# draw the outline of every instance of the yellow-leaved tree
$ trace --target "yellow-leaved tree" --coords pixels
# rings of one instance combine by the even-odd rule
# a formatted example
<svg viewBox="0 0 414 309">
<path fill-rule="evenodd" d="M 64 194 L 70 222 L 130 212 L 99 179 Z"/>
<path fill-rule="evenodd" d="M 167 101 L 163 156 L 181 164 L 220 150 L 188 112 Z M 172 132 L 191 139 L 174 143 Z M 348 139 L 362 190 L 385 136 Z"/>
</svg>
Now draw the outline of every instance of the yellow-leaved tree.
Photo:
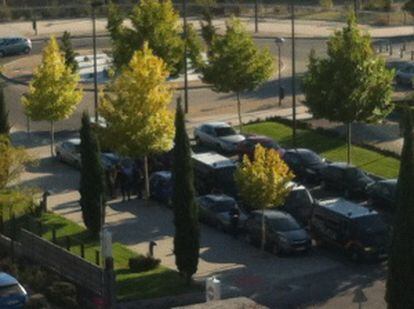
<svg viewBox="0 0 414 309">
<path fill-rule="evenodd" d="M 166 80 L 169 75 L 166 64 L 162 59 L 154 55 L 151 49 L 145 44 L 142 51 L 136 51 L 128 65 L 122 70 L 121 74 L 114 79 L 109 86 L 109 92 L 101 98 L 100 113 L 106 120 L 108 125 L 105 131 L 105 138 L 113 149 L 117 150 L 120 154 L 136 158 L 144 157 L 145 177 L 145 198 L 149 197 L 148 162 L 148 155 L 171 150 L 174 136 L 174 118 L 168 107 L 172 98 L 172 89 L 166 84 Z"/>
<path fill-rule="evenodd" d="M 8 185 L 16 181 L 24 171 L 27 164 L 34 163 L 34 158 L 27 153 L 24 148 L 14 147 L 11 143 L 10 138 L 6 135 L 0 135 L 0 190 L 4 189 Z"/>
<path fill-rule="evenodd" d="M 43 51 L 42 63 L 35 70 L 33 79 L 30 84 L 28 94 L 22 97 L 22 102 L 25 112 L 29 119 L 36 121 L 49 121 L 51 125 L 51 153 L 53 157 L 54 141 L 54 122 L 70 117 L 83 97 L 82 90 L 78 89 L 79 74 L 73 73 L 71 69 L 65 65 L 65 59 L 60 50 L 56 39 L 52 36 Z"/>
<path fill-rule="evenodd" d="M 250 210 L 255 210 L 260 209 L 263 211 L 262 216 L 262 233 L 261 248 L 264 249 L 266 231 L 265 227 L 264 212 L 265 208 L 274 208 L 282 205 L 290 191 L 289 182 L 294 178 L 294 174 L 291 172 L 286 164 L 280 157 L 279 153 L 273 149 L 266 149 L 259 144 L 255 147 L 254 160 L 250 160 L 245 154 L 242 163 L 236 171 L 235 178 L 242 200 Z"/>
</svg>

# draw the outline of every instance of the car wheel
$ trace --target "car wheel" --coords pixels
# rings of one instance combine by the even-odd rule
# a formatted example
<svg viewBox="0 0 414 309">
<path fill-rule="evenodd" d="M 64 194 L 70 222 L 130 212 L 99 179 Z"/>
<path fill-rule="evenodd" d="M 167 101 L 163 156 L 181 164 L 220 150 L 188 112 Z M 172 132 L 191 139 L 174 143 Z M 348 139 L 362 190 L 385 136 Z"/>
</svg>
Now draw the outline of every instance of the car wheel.
<svg viewBox="0 0 414 309">
<path fill-rule="evenodd" d="M 56 154 L 56 158 L 61 162 L 63 162 L 63 160 L 62 156 L 60 152 L 57 152 Z"/>
<path fill-rule="evenodd" d="M 196 136 L 195 139 L 196 145 L 201 146 L 202 145 L 202 141 L 201 141 L 200 137 Z"/>
<path fill-rule="evenodd" d="M 29 54 L 31 50 L 29 47 L 26 47 L 23 51 L 24 54 Z"/>
</svg>

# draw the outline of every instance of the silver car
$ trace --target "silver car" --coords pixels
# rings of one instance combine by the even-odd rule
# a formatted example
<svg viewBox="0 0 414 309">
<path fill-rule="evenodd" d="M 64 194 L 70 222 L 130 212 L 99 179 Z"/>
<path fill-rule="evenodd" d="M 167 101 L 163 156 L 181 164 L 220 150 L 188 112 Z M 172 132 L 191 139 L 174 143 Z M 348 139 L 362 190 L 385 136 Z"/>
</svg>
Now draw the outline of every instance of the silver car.
<svg viewBox="0 0 414 309">
<path fill-rule="evenodd" d="M 396 72 L 395 79 L 397 84 L 399 84 L 406 85 L 411 87 L 413 86 L 414 70 L 414 64 L 410 63 L 407 63 L 399 68 Z"/>
<path fill-rule="evenodd" d="M 81 164 L 80 145 L 81 142 L 79 138 L 75 138 L 67 140 L 61 143 L 56 146 L 56 155 L 59 160 L 73 166 L 77 168 L 80 168 Z"/>
<path fill-rule="evenodd" d="M 12 55 L 24 53 L 25 54 L 29 54 L 32 49 L 32 43 L 30 39 L 21 37 L 8 37 L 6 38 L 0 38 L 0 57 L 3 57 L 7 55 Z"/>
<path fill-rule="evenodd" d="M 224 122 L 212 122 L 201 125 L 194 130 L 194 137 L 196 141 L 199 145 L 203 144 L 214 148 L 220 151 L 227 152 L 233 152 L 236 150 L 239 143 L 245 140 L 245 138 L 243 135 L 239 134 L 228 124 Z"/>
</svg>

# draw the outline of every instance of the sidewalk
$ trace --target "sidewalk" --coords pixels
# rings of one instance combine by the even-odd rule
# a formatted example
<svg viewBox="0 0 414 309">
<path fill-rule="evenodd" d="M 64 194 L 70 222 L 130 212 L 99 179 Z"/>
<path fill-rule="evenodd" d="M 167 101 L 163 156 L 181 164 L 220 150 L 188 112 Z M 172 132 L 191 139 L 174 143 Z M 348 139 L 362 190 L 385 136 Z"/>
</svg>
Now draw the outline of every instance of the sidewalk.
<svg viewBox="0 0 414 309">
<path fill-rule="evenodd" d="M 40 40 L 48 38 L 52 35 L 61 36 L 64 31 L 69 31 L 75 37 L 83 37 L 92 35 L 92 23 L 90 19 L 81 19 L 44 20 L 46 21 L 37 21 L 38 35 L 35 35 L 30 21 L 22 22 L 13 22 L 0 24 L 0 37 L 5 36 L 25 36 L 35 40 Z M 260 19 L 259 24 L 259 33 L 254 33 L 254 20 L 249 18 L 240 18 L 246 25 L 248 31 L 254 34 L 255 37 L 291 36 L 291 21 L 284 19 Z M 322 38 L 327 37 L 332 34 L 335 30 L 342 28 L 345 24 L 340 22 L 296 20 L 295 31 L 297 37 L 313 38 Z M 377 38 L 412 35 L 414 31 L 413 26 L 404 26 L 386 27 L 361 25 L 361 28 L 369 32 L 373 38 Z M 106 19 L 96 19 L 96 25 L 97 35 L 107 35 L 106 24 Z M 222 32 L 225 28 L 225 23 L 226 19 L 222 18 L 214 20 L 214 25 Z M 199 20 L 190 19 L 189 22 L 193 24 L 196 30 L 200 29 L 200 25 Z M 129 26 L 130 22 L 126 20 L 125 25 Z"/>
</svg>

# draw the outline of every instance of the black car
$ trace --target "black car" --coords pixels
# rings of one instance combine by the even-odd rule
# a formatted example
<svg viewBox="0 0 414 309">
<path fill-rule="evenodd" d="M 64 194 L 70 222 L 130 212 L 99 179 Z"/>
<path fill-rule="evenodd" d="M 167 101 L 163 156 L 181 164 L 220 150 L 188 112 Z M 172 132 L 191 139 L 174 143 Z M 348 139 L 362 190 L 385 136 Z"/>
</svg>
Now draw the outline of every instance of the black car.
<svg viewBox="0 0 414 309">
<path fill-rule="evenodd" d="M 151 198 L 155 200 L 166 204 L 171 206 L 171 201 L 172 197 L 173 189 L 172 175 L 170 171 L 158 171 L 151 174 L 149 181 L 150 185 L 150 190 Z"/>
<path fill-rule="evenodd" d="M 235 208 L 239 216 L 238 228 L 242 229 L 246 221 L 247 217 L 241 210 L 238 206 L 236 201 L 232 197 L 222 194 L 208 194 L 210 195 L 201 196 L 197 198 L 197 202 L 199 207 L 199 211 L 200 221 L 215 227 L 223 231 L 227 232 L 231 231 L 231 220 L 232 212 Z"/>
<path fill-rule="evenodd" d="M 364 259 L 375 259 L 387 256 L 389 237 L 389 230 L 379 213 L 356 203 L 340 198 L 327 200 L 318 201 L 314 208 L 310 223 L 310 230 L 313 237 L 318 244 L 326 243 L 340 248 L 344 250 L 352 260 L 356 261 Z"/>
<path fill-rule="evenodd" d="M 302 228 L 292 216 L 286 212 L 274 210 L 265 210 L 264 213 L 266 237 L 265 238 L 265 248 L 276 255 L 283 253 L 306 252 L 311 248 L 311 239 L 306 230 Z M 251 212 L 246 222 L 245 226 L 246 234 L 245 233 L 246 241 L 252 244 L 257 245 L 261 244 L 262 234 L 262 210 Z"/>
<path fill-rule="evenodd" d="M 311 150 L 302 148 L 287 149 L 283 155 L 283 159 L 295 175 L 297 179 L 313 183 L 319 182 L 320 178 L 320 171 L 325 168 L 327 164 L 324 159 L 317 154 Z"/>
<path fill-rule="evenodd" d="M 289 184 L 291 187 L 291 191 L 287 197 L 284 203 L 280 209 L 287 212 L 295 218 L 301 225 L 306 226 L 308 223 L 311 216 L 314 203 L 314 199 L 308 189 L 302 185 L 293 182 Z"/>
<path fill-rule="evenodd" d="M 367 194 L 373 206 L 393 211 L 396 198 L 397 179 L 390 179 L 378 181 L 374 183 L 367 188 Z"/>
<path fill-rule="evenodd" d="M 335 163 L 331 163 L 321 170 L 321 180 L 323 185 L 325 189 L 338 191 L 344 194 L 345 197 L 365 197 L 368 186 L 374 183 L 375 181 L 363 171 L 360 169 L 348 164 L 340 162 Z"/>
</svg>

